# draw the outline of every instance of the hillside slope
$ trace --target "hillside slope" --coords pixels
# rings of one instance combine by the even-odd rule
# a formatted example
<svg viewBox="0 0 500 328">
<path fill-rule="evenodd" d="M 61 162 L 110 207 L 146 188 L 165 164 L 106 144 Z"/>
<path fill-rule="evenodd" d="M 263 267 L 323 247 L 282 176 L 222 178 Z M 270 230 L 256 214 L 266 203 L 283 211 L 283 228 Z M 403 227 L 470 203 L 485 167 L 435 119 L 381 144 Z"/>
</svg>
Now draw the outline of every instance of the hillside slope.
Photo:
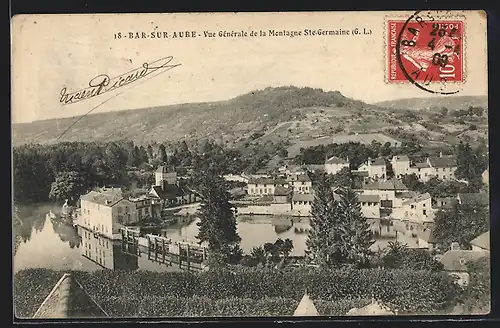
<svg viewBox="0 0 500 328">
<path fill-rule="evenodd" d="M 211 138 L 231 141 L 258 131 L 263 131 L 280 123 L 303 119 L 304 115 L 300 113 L 299 108 L 337 106 L 349 111 L 354 108 L 361 109 L 368 106 L 361 102 L 344 97 L 339 91 L 325 92 L 320 89 L 289 87 L 278 87 L 255 91 L 226 101 L 176 105 L 92 114 L 85 117 L 75 125 L 62 137 L 59 141 L 96 141 L 126 139 L 132 139 L 138 143 L 154 141 L 173 141 L 192 138 Z M 30 142 L 47 143 L 55 142 L 65 129 L 78 119 L 78 117 L 46 120 L 31 123 L 13 124 L 13 144 L 18 145 Z"/>
<path fill-rule="evenodd" d="M 488 100 L 487 96 L 444 96 L 440 97 L 420 98 L 414 98 L 402 99 L 380 102 L 373 104 L 375 105 L 387 108 L 396 109 L 423 110 L 435 108 L 439 109 L 444 107 L 455 110 L 468 109 L 469 106 L 487 108 L 488 106 Z"/>
</svg>

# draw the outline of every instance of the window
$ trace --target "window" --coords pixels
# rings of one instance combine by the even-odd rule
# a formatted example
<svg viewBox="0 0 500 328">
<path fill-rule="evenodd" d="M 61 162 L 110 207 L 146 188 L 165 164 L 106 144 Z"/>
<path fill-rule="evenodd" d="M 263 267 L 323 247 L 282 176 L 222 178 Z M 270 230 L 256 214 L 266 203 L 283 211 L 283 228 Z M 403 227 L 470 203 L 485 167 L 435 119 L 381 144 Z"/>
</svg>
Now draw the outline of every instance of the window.
<svg viewBox="0 0 500 328">
<path fill-rule="evenodd" d="M 267 194 L 268 193 L 268 189 L 266 188 L 264 188 L 264 193 Z"/>
<path fill-rule="evenodd" d="M 303 185 L 305 185 L 305 182 L 300 183 Z"/>
<path fill-rule="evenodd" d="M 423 215 L 426 215 L 426 210 L 423 210 Z"/>
<path fill-rule="evenodd" d="M 250 191 L 251 194 L 255 193 L 254 192 L 254 188 L 251 188 Z"/>
<path fill-rule="evenodd" d="M 411 209 L 415 209 L 415 205 L 411 205 Z"/>
<path fill-rule="evenodd" d="M 424 206 L 422 207 L 426 207 L 426 204 L 425 203 L 421 204 Z"/>
</svg>

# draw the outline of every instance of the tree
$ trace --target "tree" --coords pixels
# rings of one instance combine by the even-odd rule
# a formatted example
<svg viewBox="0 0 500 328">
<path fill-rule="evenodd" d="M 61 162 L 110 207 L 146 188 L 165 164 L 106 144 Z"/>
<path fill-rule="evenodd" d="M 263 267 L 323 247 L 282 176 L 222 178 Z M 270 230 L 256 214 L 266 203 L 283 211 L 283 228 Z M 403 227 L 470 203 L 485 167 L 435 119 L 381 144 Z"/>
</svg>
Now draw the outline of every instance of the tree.
<svg viewBox="0 0 500 328">
<path fill-rule="evenodd" d="M 158 149 L 157 157 L 156 157 L 159 162 L 163 164 L 167 163 L 167 158 L 166 149 L 164 145 L 162 144 L 161 143 Z"/>
<path fill-rule="evenodd" d="M 150 162 L 151 161 L 154 159 L 154 155 L 153 146 L 152 148 L 151 144 L 148 144 L 146 151 L 147 151 L 147 155 Z"/>
<path fill-rule="evenodd" d="M 419 180 L 418 176 L 414 173 L 410 174 L 408 174 L 402 175 L 401 180 L 404 185 L 410 190 L 416 191 L 420 191 L 423 190 L 424 184 Z"/>
<path fill-rule="evenodd" d="M 431 256 L 431 255 L 426 249 L 409 249 L 406 244 L 402 244 L 396 240 L 396 242 L 390 241 L 389 244 L 384 253 L 381 260 L 382 264 L 385 268 L 394 269 L 422 270 L 439 271 L 443 270 L 443 265 Z"/>
<path fill-rule="evenodd" d="M 471 240 L 490 229 L 489 211 L 488 206 L 473 205 L 467 204 L 456 204 L 450 209 L 437 211 L 434 221 L 435 225 L 433 232 L 437 240 L 442 251 L 445 251 L 450 248 L 452 242 L 458 242 L 463 249 L 469 249 Z"/>
<path fill-rule="evenodd" d="M 440 111 L 441 116 L 443 116 L 443 117 L 447 115 L 448 113 L 448 109 L 446 107 L 442 107 Z"/>
<path fill-rule="evenodd" d="M 139 165 L 144 163 L 148 163 L 149 156 L 147 151 L 143 145 L 141 145 L 139 149 L 139 155 L 140 161 Z"/>
<path fill-rule="evenodd" d="M 310 222 L 311 228 L 308 233 L 308 237 L 306 241 L 307 253 L 310 256 L 321 265 L 326 266 L 334 265 L 343 261 L 341 249 L 341 238 L 339 228 L 343 223 L 343 218 L 340 212 L 338 203 L 335 201 L 333 192 L 330 187 L 324 174 L 320 174 L 316 182 L 314 198 L 311 208 L 311 217 Z"/>
<path fill-rule="evenodd" d="M 60 200 L 58 201 L 67 199 L 74 202 L 80 195 L 84 193 L 86 188 L 86 184 L 84 179 L 81 173 L 77 172 L 60 172 L 56 177 L 55 181 L 52 183 L 51 188 L 49 195 L 49 199 Z"/>
<path fill-rule="evenodd" d="M 210 252 L 210 256 L 215 253 L 214 257 L 225 263 L 237 261 L 242 254 L 239 244 L 241 239 L 237 232 L 237 225 L 233 206 L 230 202 L 230 195 L 227 190 L 225 181 L 222 177 L 209 170 L 204 172 L 197 177 L 196 189 L 201 199 L 200 209 L 196 212 L 201 221 L 197 223 L 200 231 L 196 237 L 200 242 L 207 242 Z"/>
<path fill-rule="evenodd" d="M 340 171 L 333 175 L 329 175 L 328 178 L 328 183 L 336 187 L 344 187 L 351 188 L 353 185 L 353 177 L 351 171 L 348 167 L 343 167 Z"/>
<path fill-rule="evenodd" d="M 455 176 L 459 179 L 464 179 L 468 181 L 470 186 L 477 192 L 482 186 L 482 173 L 484 172 L 485 168 L 484 162 L 480 156 L 472 149 L 469 143 L 465 143 L 465 144 L 461 142 L 458 146 L 457 153 L 457 168 L 455 172 Z"/>
<path fill-rule="evenodd" d="M 340 230 L 341 228 L 341 249 L 348 262 L 363 265 L 368 264 L 371 253 L 370 247 L 374 242 L 368 221 L 363 215 L 361 211 L 361 207 L 356 194 L 351 188 L 343 188 L 338 192 L 340 197 L 338 211 L 339 211 L 338 215 L 342 216 Z"/>
<path fill-rule="evenodd" d="M 277 153 L 279 157 L 283 158 L 287 158 L 288 156 L 288 151 L 285 147 L 281 147 L 281 149 L 280 147 Z"/>
</svg>

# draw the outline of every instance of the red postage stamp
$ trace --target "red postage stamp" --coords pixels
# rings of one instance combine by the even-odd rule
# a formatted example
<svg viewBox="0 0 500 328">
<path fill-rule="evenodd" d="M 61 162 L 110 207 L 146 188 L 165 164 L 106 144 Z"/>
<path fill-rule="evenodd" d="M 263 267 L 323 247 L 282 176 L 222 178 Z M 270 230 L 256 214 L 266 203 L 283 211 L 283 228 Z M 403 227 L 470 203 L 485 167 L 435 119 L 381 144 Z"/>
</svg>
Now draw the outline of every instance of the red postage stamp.
<svg viewBox="0 0 500 328">
<path fill-rule="evenodd" d="M 464 46 L 464 22 L 459 20 L 428 20 L 418 19 L 406 20 L 392 19 L 387 21 L 387 62 L 386 79 L 388 83 L 413 82 L 428 84 L 436 82 L 443 83 L 451 83 L 464 82 L 464 58 L 463 54 Z"/>
</svg>

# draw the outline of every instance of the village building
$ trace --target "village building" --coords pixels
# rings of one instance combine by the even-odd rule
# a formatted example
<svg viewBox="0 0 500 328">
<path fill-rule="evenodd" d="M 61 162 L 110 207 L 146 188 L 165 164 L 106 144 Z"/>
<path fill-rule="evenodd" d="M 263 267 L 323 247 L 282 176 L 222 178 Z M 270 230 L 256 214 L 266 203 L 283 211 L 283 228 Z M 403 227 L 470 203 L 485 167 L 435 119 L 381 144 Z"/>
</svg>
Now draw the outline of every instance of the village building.
<svg viewBox="0 0 500 328">
<path fill-rule="evenodd" d="M 306 291 L 300 302 L 298 306 L 294 312 L 293 316 L 319 316 L 319 314 L 313 302 L 309 297 Z"/>
<path fill-rule="evenodd" d="M 289 199 L 290 191 L 289 189 L 279 185 L 274 189 L 273 202 L 279 204 L 289 203 Z"/>
<path fill-rule="evenodd" d="M 377 180 L 380 179 L 384 180 L 387 176 L 387 170 L 385 160 L 384 158 L 379 158 L 375 159 L 367 158 L 369 159 L 358 167 L 358 171 L 363 171 L 368 172 L 368 174 L 369 178 Z"/>
<path fill-rule="evenodd" d="M 288 185 L 284 179 L 260 178 L 255 179 L 251 179 L 248 184 L 247 189 L 248 187 L 248 195 L 252 196 L 256 196 L 273 195 L 276 187 L 279 186 L 284 187 Z"/>
<path fill-rule="evenodd" d="M 444 210 L 453 208 L 458 202 L 458 201 L 457 197 L 434 197 L 436 198 L 432 198 L 432 207 L 435 209 L 440 210 L 438 209 Z"/>
<path fill-rule="evenodd" d="M 433 222 L 435 212 L 432 208 L 432 199 L 430 193 L 425 193 L 409 199 L 403 200 L 400 207 L 394 207 L 391 216 L 393 218 L 405 221 L 409 221 L 419 223 L 429 222 Z"/>
<path fill-rule="evenodd" d="M 66 272 L 55 285 L 51 291 L 34 314 L 33 318 L 38 319 L 55 319 L 78 318 L 93 318 L 108 317 L 108 315 L 98 303 L 88 294 L 80 283 L 76 279 L 73 275 Z"/>
<path fill-rule="evenodd" d="M 360 203 L 363 216 L 369 219 L 376 219 L 380 218 L 381 214 L 380 213 L 380 196 L 378 195 L 368 195 L 370 194 L 365 195 L 361 194 L 363 195 L 358 195 L 358 202 Z"/>
<path fill-rule="evenodd" d="M 161 218 L 161 214 L 162 206 L 160 202 L 148 195 L 143 195 L 139 197 L 130 197 L 128 200 L 135 204 L 136 211 L 137 215 L 137 220 L 142 221 L 143 219 L 154 218 Z"/>
<path fill-rule="evenodd" d="M 427 250 L 431 251 L 435 250 L 438 243 L 437 239 L 436 239 L 432 229 L 424 227 L 422 230 L 417 233 L 417 240 L 416 242 L 417 248 L 427 249 Z"/>
<path fill-rule="evenodd" d="M 453 245 L 452 248 L 445 253 L 441 258 L 440 261 L 443 265 L 445 271 L 450 275 L 456 279 L 456 283 L 461 286 L 466 286 L 469 284 L 470 276 L 468 271 L 467 264 L 471 262 L 474 262 L 486 256 L 489 256 L 489 253 L 485 252 L 480 252 L 472 250 L 464 250 L 458 249 Z"/>
<path fill-rule="evenodd" d="M 162 207 L 176 205 L 181 205 L 193 203 L 199 200 L 195 193 L 186 186 L 180 184 L 176 171 L 163 166 L 160 166 L 155 173 L 155 185 L 150 188 L 149 196 L 162 202 Z"/>
<path fill-rule="evenodd" d="M 426 182 L 430 180 L 431 178 L 435 176 L 433 168 L 426 162 L 423 162 L 419 163 L 413 163 L 410 168 L 410 174 L 415 174 L 421 182 Z"/>
<path fill-rule="evenodd" d="M 342 159 L 335 156 L 332 156 L 326 160 L 324 165 L 324 169 L 327 174 L 335 174 L 339 172 L 344 168 L 350 169 L 349 168 L 349 161 L 347 160 Z"/>
<path fill-rule="evenodd" d="M 434 177 L 444 181 L 451 180 L 456 180 L 455 176 L 455 172 L 457 168 L 456 160 L 456 156 L 447 155 L 441 155 L 437 157 L 428 157 L 425 162 L 415 163 L 410 167 L 410 172 L 416 174 L 419 179 L 423 182 L 427 182 Z"/>
<path fill-rule="evenodd" d="M 303 166 L 307 169 L 307 171 L 314 173 L 320 173 L 325 172 L 325 167 L 324 165 L 316 164 L 307 164 Z"/>
<path fill-rule="evenodd" d="M 484 252 L 489 253 L 490 251 L 490 231 L 487 231 L 470 241 L 470 245 L 471 245 L 473 251 L 480 252 Z"/>
<path fill-rule="evenodd" d="M 394 156 L 391 160 L 391 164 L 393 169 L 394 175 L 398 179 L 405 175 L 410 174 L 411 174 L 410 167 L 411 162 L 407 155 L 400 155 L 398 156 Z"/>
<path fill-rule="evenodd" d="M 307 174 L 305 175 L 301 175 L 293 176 L 289 179 L 289 183 L 293 189 L 294 193 L 310 193 L 312 190 L 312 182 L 308 175 Z"/>
<path fill-rule="evenodd" d="M 309 216 L 311 211 L 311 206 L 314 199 L 314 193 L 310 193 L 300 194 L 294 193 L 292 197 L 292 209 L 300 215 L 303 216 Z"/>
<path fill-rule="evenodd" d="M 92 191 L 80 197 L 80 215 L 79 224 L 85 228 L 92 230 L 95 234 L 99 234 L 114 240 L 114 235 L 119 234 L 120 230 L 123 226 L 138 222 L 138 217 L 136 207 L 134 203 L 122 197 L 121 193 L 116 193 L 113 191 L 100 192 L 96 191 Z"/>
<path fill-rule="evenodd" d="M 397 197 L 398 197 L 403 193 L 409 191 L 407 187 L 403 184 L 401 180 L 395 179 L 384 181 L 377 181 L 370 183 L 364 185 L 362 189 L 357 191 L 364 195 L 377 195 L 380 197 L 380 201 L 389 201 L 387 205 L 384 205 L 384 207 L 393 207 Z"/>
<path fill-rule="evenodd" d="M 371 303 L 363 307 L 359 308 L 354 308 L 350 310 L 345 314 L 348 316 L 379 316 L 396 315 L 397 313 L 396 312 L 391 310 L 389 307 L 374 299 L 373 298 Z"/>
</svg>

